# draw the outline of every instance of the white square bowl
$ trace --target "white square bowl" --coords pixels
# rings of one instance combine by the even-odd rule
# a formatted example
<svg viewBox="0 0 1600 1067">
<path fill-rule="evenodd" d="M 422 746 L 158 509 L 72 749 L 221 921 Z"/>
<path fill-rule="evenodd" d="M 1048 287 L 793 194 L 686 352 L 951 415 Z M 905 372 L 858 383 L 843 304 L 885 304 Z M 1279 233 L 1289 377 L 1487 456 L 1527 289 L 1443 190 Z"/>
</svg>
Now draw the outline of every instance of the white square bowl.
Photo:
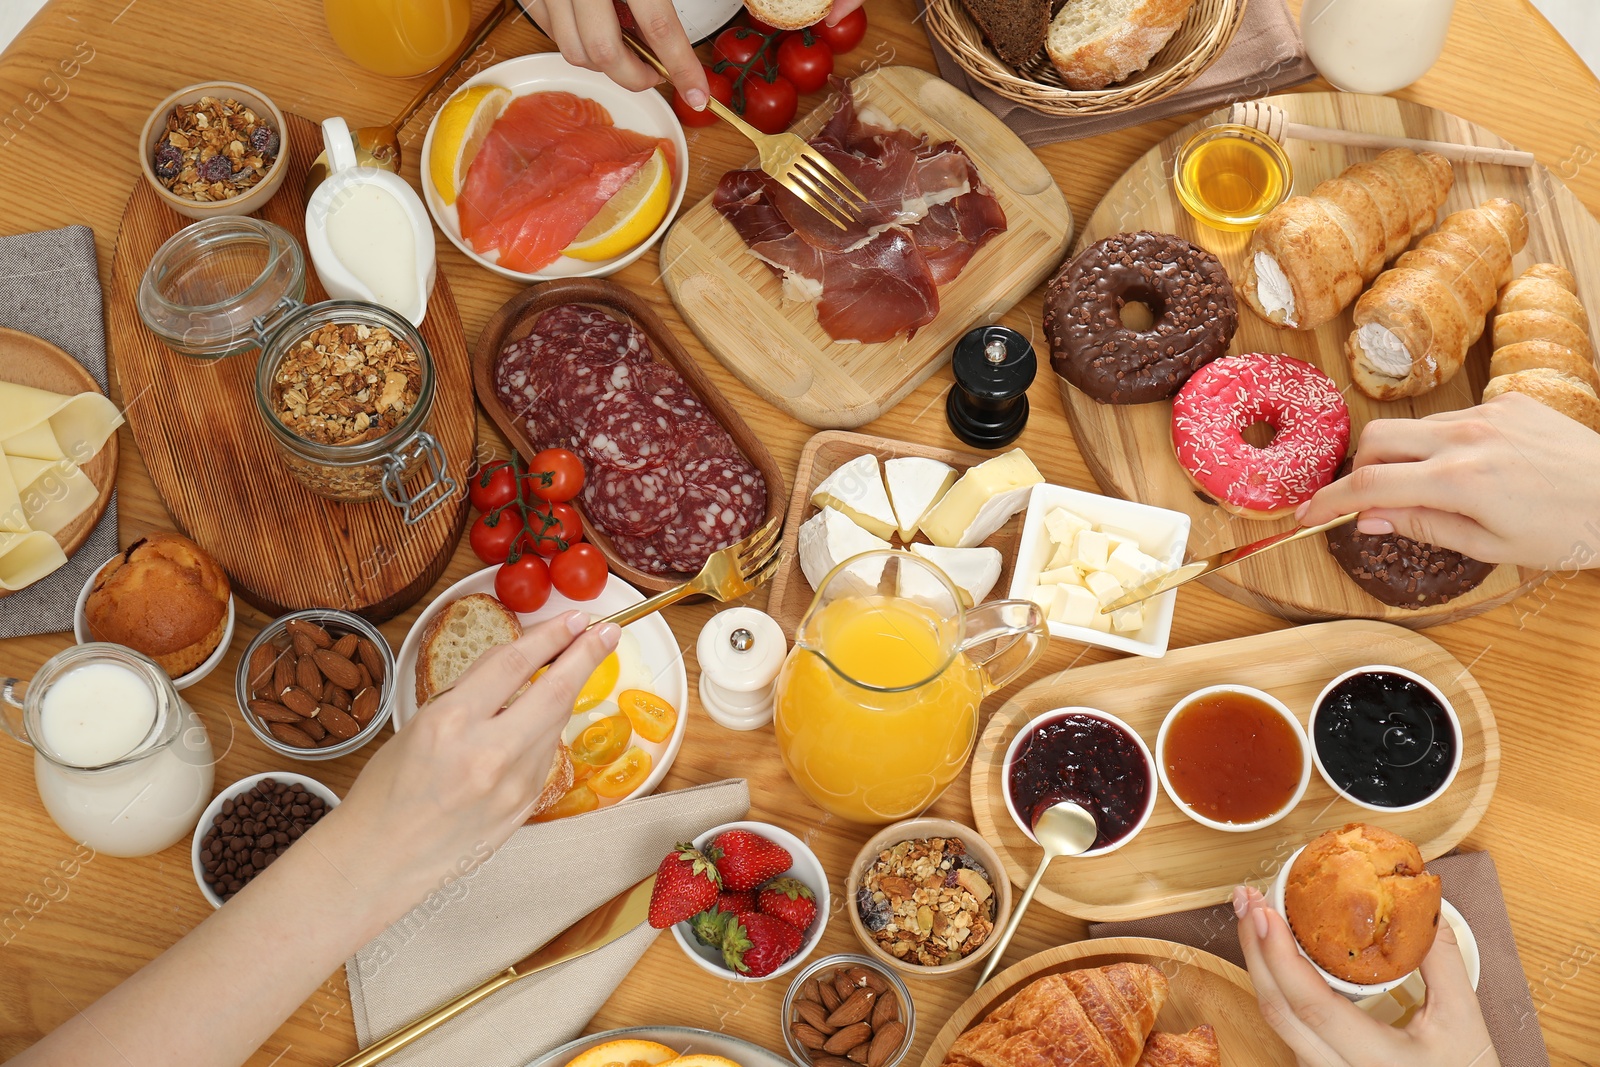
<svg viewBox="0 0 1600 1067">
<path fill-rule="evenodd" d="M 1009 591 L 1010 598 L 1027 600 L 1041 571 L 1053 551 L 1044 522 L 1046 515 L 1056 508 L 1065 508 L 1097 526 L 1109 525 L 1136 535 L 1141 550 L 1174 570 L 1184 564 L 1191 517 L 1179 512 L 1048 483 L 1036 485 L 1031 492 Z M 1109 633 L 1051 620 L 1047 621 L 1051 636 L 1116 651 L 1156 658 L 1166 655 L 1177 592 L 1175 588 L 1146 601 L 1146 621 L 1140 631 L 1130 634 Z"/>
</svg>

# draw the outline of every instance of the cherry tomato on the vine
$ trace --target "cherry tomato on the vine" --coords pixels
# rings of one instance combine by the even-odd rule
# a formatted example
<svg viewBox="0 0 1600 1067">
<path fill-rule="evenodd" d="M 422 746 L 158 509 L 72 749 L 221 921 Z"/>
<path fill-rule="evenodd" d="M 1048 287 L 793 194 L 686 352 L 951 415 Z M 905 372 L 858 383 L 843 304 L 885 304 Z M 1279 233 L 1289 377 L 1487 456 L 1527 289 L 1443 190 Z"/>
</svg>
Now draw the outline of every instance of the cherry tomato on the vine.
<svg viewBox="0 0 1600 1067">
<path fill-rule="evenodd" d="M 530 528 L 529 541 L 540 555 L 550 557 L 561 551 L 564 544 L 569 546 L 583 540 L 583 529 L 576 510 L 566 502 L 551 502 L 529 510 L 528 521 Z"/>
<path fill-rule="evenodd" d="M 469 543 L 474 553 L 486 564 L 494 565 L 504 563 L 516 543 L 525 550 L 533 546 L 532 538 L 527 538 L 520 513 L 514 508 L 508 508 L 496 517 L 493 525 L 489 524 L 490 515 L 480 515 L 474 521 L 469 534 Z"/>
<path fill-rule="evenodd" d="M 716 60 L 725 61 L 747 72 L 752 77 L 768 73 L 772 67 L 771 51 L 767 49 L 768 37 L 748 27 L 731 27 L 718 34 L 713 44 L 713 53 Z M 736 72 L 726 71 L 735 82 L 739 79 Z"/>
<path fill-rule="evenodd" d="M 523 553 L 515 562 L 503 563 L 496 575 L 494 584 L 496 597 L 507 607 L 518 613 L 531 613 L 543 606 L 548 599 L 551 587 L 550 573 L 545 561 L 535 553 Z"/>
<path fill-rule="evenodd" d="M 821 22 L 810 28 L 812 32 L 826 41 L 835 54 L 842 54 L 855 48 L 864 38 L 867 27 L 867 21 L 864 8 L 858 8 L 839 21 L 837 25 L 830 27 Z"/>
<path fill-rule="evenodd" d="M 595 598 L 603 591 L 607 583 L 607 567 L 604 557 L 596 547 L 587 543 L 579 543 L 556 555 L 549 563 L 550 579 L 556 590 L 569 599 L 581 601 Z"/>
<path fill-rule="evenodd" d="M 546 501 L 566 501 L 575 497 L 582 488 L 584 477 L 582 461 L 576 454 L 564 448 L 549 448 L 535 455 L 529 466 L 529 472 L 525 477 L 526 490 L 533 496 Z"/>
<path fill-rule="evenodd" d="M 788 79 L 799 93 L 808 93 L 816 91 L 825 85 L 834 68 L 834 53 L 826 42 L 808 31 L 800 31 L 787 34 L 782 38 L 777 51 L 778 67 L 782 76 Z"/>
<path fill-rule="evenodd" d="M 794 84 L 780 74 L 771 81 L 755 77 L 746 79 L 742 87 L 744 104 L 743 115 L 750 124 L 765 133 L 774 134 L 784 131 L 794 119 L 797 110 L 798 98 Z"/>
<path fill-rule="evenodd" d="M 486 466 L 472 476 L 469 494 L 471 505 L 481 512 L 487 512 L 508 503 L 517 497 L 517 487 L 515 478 L 510 464 L 504 461 L 497 461 Z"/>
<path fill-rule="evenodd" d="M 700 127 L 708 126 L 718 121 L 716 116 L 709 108 L 699 111 L 694 110 L 684 101 L 679 92 L 675 89 L 672 95 L 672 108 L 683 126 Z M 725 105 L 732 106 L 733 86 L 728 76 L 703 65 L 711 96 Z"/>
</svg>

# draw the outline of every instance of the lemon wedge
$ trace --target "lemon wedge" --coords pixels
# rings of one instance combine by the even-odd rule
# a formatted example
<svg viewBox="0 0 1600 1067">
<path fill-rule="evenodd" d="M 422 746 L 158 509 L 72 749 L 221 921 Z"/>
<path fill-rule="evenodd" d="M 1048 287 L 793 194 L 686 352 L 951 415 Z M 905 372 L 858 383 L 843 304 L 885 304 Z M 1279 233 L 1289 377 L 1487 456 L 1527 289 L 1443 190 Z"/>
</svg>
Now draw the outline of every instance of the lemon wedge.
<svg viewBox="0 0 1600 1067">
<path fill-rule="evenodd" d="M 454 204 L 471 164 L 493 125 L 512 98 L 511 91 L 497 86 L 479 85 L 460 90 L 442 107 L 436 120 L 428 163 L 429 176 L 439 197 L 447 205 Z"/>
<path fill-rule="evenodd" d="M 606 1042 L 581 1054 L 568 1063 L 565 1067 L 657 1067 L 677 1058 L 678 1054 L 674 1049 L 658 1043 L 639 1039 L 623 1039 Z"/>
<path fill-rule="evenodd" d="M 566 256 L 586 261 L 603 261 L 625 253 L 647 240 L 665 218 L 671 198 L 672 176 L 663 151 L 658 148 L 648 161 L 603 205 L 599 213 L 582 230 L 575 241 L 562 252 Z"/>
</svg>

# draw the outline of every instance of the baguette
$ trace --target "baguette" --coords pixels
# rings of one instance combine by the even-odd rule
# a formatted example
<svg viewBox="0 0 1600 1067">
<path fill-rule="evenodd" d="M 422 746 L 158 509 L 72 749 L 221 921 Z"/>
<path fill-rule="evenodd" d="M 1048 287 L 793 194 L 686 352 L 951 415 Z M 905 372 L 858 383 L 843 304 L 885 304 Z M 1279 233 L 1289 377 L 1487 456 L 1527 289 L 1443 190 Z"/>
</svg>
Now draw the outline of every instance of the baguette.
<svg viewBox="0 0 1600 1067">
<path fill-rule="evenodd" d="M 1050 23 L 1045 43 L 1048 57 L 1068 87 L 1074 90 L 1097 90 L 1121 81 L 1144 69 L 1180 28 L 1195 0 L 1068 0 Z"/>
<path fill-rule="evenodd" d="M 756 18 L 779 30 L 795 30 L 814 25 L 827 16 L 833 0 L 745 0 L 745 8 Z"/>
<path fill-rule="evenodd" d="M 415 683 L 418 707 L 451 686 L 480 657 L 492 648 L 515 641 L 523 633 L 518 616 L 489 594 L 471 594 L 451 602 L 439 611 L 426 630 L 418 652 Z"/>
</svg>

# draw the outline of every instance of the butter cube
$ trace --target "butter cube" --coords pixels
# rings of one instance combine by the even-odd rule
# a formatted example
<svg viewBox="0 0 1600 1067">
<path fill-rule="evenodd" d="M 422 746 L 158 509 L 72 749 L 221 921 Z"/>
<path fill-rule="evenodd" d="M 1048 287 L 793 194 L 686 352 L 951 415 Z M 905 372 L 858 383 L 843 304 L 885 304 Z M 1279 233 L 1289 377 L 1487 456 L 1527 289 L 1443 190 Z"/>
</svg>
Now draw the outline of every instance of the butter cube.
<svg viewBox="0 0 1600 1067">
<path fill-rule="evenodd" d="M 1105 534 L 1092 529 L 1082 531 L 1077 535 L 1074 562 L 1086 571 L 1097 571 L 1105 569 L 1110 551 L 1109 541 Z"/>
<path fill-rule="evenodd" d="M 1112 633 L 1111 619 L 1111 615 L 1107 614 L 1102 614 L 1097 608 L 1091 621 L 1091 628 L 1103 633 Z"/>
<path fill-rule="evenodd" d="M 1040 585 L 1062 585 L 1083 586 L 1084 582 L 1080 571 L 1073 565 L 1066 566 L 1042 572 L 1037 580 Z"/>
<path fill-rule="evenodd" d="M 1126 543 L 1137 549 L 1141 548 L 1141 543 L 1138 535 L 1125 529 L 1107 524 L 1101 524 L 1097 528 L 1101 533 L 1105 534 L 1111 544 L 1113 550 L 1120 544 Z"/>
<path fill-rule="evenodd" d="M 1112 602 L 1124 595 L 1124 589 L 1120 581 L 1109 571 L 1089 571 L 1085 576 L 1084 583 L 1092 594 L 1097 598 L 1098 604 L 1102 606 Z"/>
<path fill-rule="evenodd" d="M 1049 617 L 1053 621 L 1083 627 L 1094 627 L 1099 606 L 1093 594 L 1082 586 L 1057 586 L 1057 599 Z"/>
<path fill-rule="evenodd" d="M 1057 507 L 1045 516 L 1045 526 L 1051 540 L 1060 546 L 1071 546 L 1075 538 L 1081 531 L 1092 529 L 1093 524 L 1064 508 Z"/>
<path fill-rule="evenodd" d="M 1106 569 L 1116 577 L 1127 588 L 1136 587 L 1154 578 L 1166 569 L 1160 562 L 1129 543 L 1124 542 L 1115 546 L 1108 559 Z"/>
<path fill-rule="evenodd" d="M 1144 624 L 1144 602 L 1139 602 L 1111 613 L 1109 617 L 1113 631 L 1120 633 L 1128 633 L 1140 630 Z"/>
<path fill-rule="evenodd" d="M 1039 606 L 1042 612 L 1048 617 L 1052 611 L 1057 595 L 1057 586 L 1046 584 L 1036 584 L 1030 592 L 1028 598 Z"/>
<path fill-rule="evenodd" d="M 1052 570 L 1070 566 L 1075 558 L 1075 545 L 1071 543 L 1058 543 L 1052 542 L 1055 546 L 1054 552 L 1045 566 L 1044 570 Z"/>
</svg>

